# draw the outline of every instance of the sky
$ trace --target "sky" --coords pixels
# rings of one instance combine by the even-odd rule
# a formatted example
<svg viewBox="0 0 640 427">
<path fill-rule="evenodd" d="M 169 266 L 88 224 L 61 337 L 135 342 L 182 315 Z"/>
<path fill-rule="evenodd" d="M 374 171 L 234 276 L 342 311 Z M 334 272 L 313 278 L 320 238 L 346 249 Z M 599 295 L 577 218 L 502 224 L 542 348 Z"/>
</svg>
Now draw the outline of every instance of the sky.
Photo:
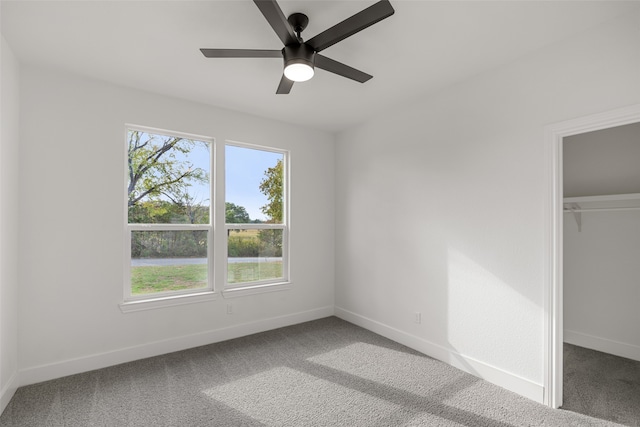
<svg viewBox="0 0 640 427">
<path fill-rule="evenodd" d="M 266 169 L 275 166 L 278 160 L 283 158 L 283 154 L 264 150 L 229 145 L 225 145 L 225 200 L 245 208 L 251 219 L 268 220 L 259 208 L 269 203 L 267 197 L 259 191 L 260 182 L 264 179 Z M 214 177 L 210 169 L 210 148 L 208 143 L 200 142 L 194 146 L 187 156 L 178 152 L 174 152 L 176 160 L 192 163 L 194 168 L 200 168 L 208 173 L 210 177 Z M 210 205 L 210 184 L 192 184 L 189 193 L 197 203 L 204 205 Z"/>
<path fill-rule="evenodd" d="M 278 160 L 283 158 L 283 154 L 266 151 L 228 145 L 225 148 L 225 181 L 226 201 L 242 206 L 247 210 L 251 219 L 267 220 L 265 216 L 259 208 L 269 203 L 267 197 L 259 191 L 259 186 L 264 177 L 265 171 L 269 168 L 275 166 Z"/>
</svg>

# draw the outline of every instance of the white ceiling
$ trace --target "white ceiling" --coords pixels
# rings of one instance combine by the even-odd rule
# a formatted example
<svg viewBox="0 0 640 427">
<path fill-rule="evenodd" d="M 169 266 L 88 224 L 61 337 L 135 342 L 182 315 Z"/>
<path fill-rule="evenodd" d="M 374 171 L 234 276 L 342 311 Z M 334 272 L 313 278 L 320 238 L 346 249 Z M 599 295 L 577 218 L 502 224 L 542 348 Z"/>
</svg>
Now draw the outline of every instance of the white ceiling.
<svg viewBox="0 0 640 427">
<path fill-rule="evenodd" d="M 573 35 L 638 7 L 639 2 L 591 1 L 390 1 L 397 12 L 389 18 L 325 50 L 323 54 L 373 75 L 373 79 L 363 85 L 318 69 L 310 82 L 296 84 L 289 95 L 275 95 L 282 71 L 282 62 L 277 59 L 206 59 L 198 48 L 247 48 L 280 49 L 282 44 L 252 1 L 243 0 L 225 1 L 57 1 L 1 0 L 2 34 L 22 62 L 60 69 L 127 86 L 329 131 L 338 131 L 385 111 L 516 59 L 529 52 Z M 311 18 L 303 37 L 307 39 L 370 5 L 375 1 L 283 1 L 279 2 L 284 13 L 303 12 Z"/>
</svg>

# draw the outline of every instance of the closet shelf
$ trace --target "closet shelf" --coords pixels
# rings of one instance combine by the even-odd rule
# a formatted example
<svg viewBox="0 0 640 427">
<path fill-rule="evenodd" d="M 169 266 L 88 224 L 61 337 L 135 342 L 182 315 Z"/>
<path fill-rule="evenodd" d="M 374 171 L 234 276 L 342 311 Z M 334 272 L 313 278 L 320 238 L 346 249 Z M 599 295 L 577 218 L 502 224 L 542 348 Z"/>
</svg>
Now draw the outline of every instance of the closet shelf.
<svg viewBox="0 0 640 427">
<path fill-rule="evenodd" d="M 565 197 L 563 201 L 564 213 L 572 213 L 578 226 L 578 231 L 581 231 L 582 222 L 581 219 L 581 214 L 585 212 L 625 211 L 636 210 L 640 210 L 640 193 L 627 193 L 629 194 L 606 195 L 575 197 Z"/>
<path fill-rule="evenodd" d="M 584 212 L 591 211 L 614 210 L 629 210 L 640 209 L 640 193 L 632 193 L 628 194 L 606 195 L 577 197 L 568 197 L 564 198 L 564 210 L 570 212 L 580 211 Z"/>
</svg>

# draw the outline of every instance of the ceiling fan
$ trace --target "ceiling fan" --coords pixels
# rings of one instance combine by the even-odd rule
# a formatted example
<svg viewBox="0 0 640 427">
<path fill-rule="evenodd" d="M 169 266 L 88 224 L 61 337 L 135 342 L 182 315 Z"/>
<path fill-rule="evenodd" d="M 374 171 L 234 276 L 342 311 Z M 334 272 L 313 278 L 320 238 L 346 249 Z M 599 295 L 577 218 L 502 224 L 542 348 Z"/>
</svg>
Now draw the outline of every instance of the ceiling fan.
<svg viewBox="0 0 640 427">
<path fill-rule="evenodd" d="M 289 94 L 294 83 L 309 80 L 314 74 L 314 67 L 363 83 L 372 78 L 373 76 L 322 55 L 319 52 L 368 27 L 392 15 L 395 11 L 388 0 L 382 0 L 326 30 L 307 41 L 302 40 L 301 34 L 308 24 L 309 20 L 305 14 L 295 12 L 286 19 L 276 0 L 253 0 L 284 45 L 282 50 L 242 49 L 200 49 L 204 56 L 208 58 L 282 58 L 284 62 L 284 72 L 276 92 L 278 94 Z"/>
</svg>

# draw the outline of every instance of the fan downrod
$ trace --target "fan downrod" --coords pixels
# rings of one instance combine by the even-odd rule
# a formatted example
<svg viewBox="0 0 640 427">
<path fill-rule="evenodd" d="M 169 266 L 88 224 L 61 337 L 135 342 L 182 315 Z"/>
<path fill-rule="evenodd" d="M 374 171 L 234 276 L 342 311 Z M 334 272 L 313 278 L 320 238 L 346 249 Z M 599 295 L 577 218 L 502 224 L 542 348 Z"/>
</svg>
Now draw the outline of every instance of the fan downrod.
<svg viewBox="0 0 640 427">
<path fill-rule="evenodd" d="M 292 13 L 287 19 L 287 20 L 294 30 L 299 40 L 301 38 L 300 34 L 307 26 L 309 22 L 309 18 L 305 14 L 301 13 Z"/>
</svg>

